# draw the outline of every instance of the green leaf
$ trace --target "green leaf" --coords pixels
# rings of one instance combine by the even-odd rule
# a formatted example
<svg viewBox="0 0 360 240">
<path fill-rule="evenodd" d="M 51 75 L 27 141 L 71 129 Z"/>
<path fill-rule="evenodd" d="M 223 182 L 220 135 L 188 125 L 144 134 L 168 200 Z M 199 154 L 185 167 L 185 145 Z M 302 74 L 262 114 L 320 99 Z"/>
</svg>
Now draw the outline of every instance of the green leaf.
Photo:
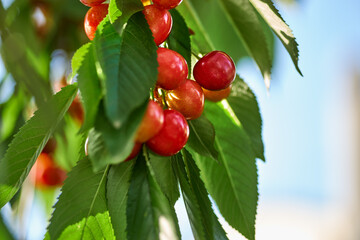
<svg viewBox="0 0 360 240">
<path fill-rule="evenodd" d="M 74 54 L 71 61 L 71 65 L 72 71 L 71 78 L 73 78 L 78 72 L 85 58 L 87 58 L 88 52 L 92 45 L 92 42 L 88 42 L 79 48 Z"/>
<path fill-rule="evenodd" d="M 7 227 L 3 221 L 3 219 L 0 213 L 0 239 L 5 240 L 13 240 L 14 238 Z"/>
<path fill-rule="evenodd" d="M 111 221 L 114 227 L 115 235 L 117 239 L 126 239 L 126 230 L 127 226 L 126 217 L 126 209 L 128 196 L 128 192 L 130 184 L 130 179 L 135 161 L 129 161 L 127 162 L 123 162 L 119 164 L 111 166 L 108 176 L 107 187 L 107 191 L 108 207 L 111 218 Z"/>
<path fill-rule="evenodd" d="M 188 65 L 189 71 L 190 74 L 191 72 L 191 46 L 190 39 L 189 30 L 184 19 L 180 14 L 179 12 L 174 9 L 173 8 L 170 12 L 172 16 L 173 21 L 173 25 L 169 36 L 167 39 L 168 47 L 182 55 L 185 59 Z"/>
<path fill-rule="evenodd" d="M 138 0 L 110 0 L 109 9 L 109 15 L 111 23 L 117 22 L 121 27 L 126 23 L 131 16 L 137 12 L 141 11 L 143 8 L 142 2 Z"/>
<path fill-rule="evenodd" d="M 265 161 L 264 152 L 264 146 L 262 140 L 262 121 L 256 97 L 252 91 L 249 87 L 241 78 L 237 77 L 233 84 L 232 89 L 231 95 L 227 99 L 230 106 L 234 113 L 241 123 L 244 129 L 248 135 L 251 140 L 253 150 L 257 157 Z"/>
<path fill-rule="evenodd" d="M 141 154 L 136 161 L 131 179 L 130 188 L 128 193 L 127 210 L 127 236 L 128 240 L 137 240 L 146 238 L 147 240 L 160 239 L 180 239 L 177 230 L 174 210 L 170 205 L 166 197 L 161 191 L 157 183 L 147 168 L 145 160 Z"/>
<path fill-rule="evenodd" d="M 105 18 L 98 27 L 93 42 L 93 47 L 94 45 L 97 67 L 97 71 L 98 75 L 101 80 L 102 85 L 104 92 L 104 103 L 107 117 L 112 123 L 116 122 L 116 117 L 117 105 L 112 103 L 119 101 L 117 93 L 117 89 L 119 69 L 120 57 L 121 38 L 107 18 Z"/>
<path fill-rule="evenodd" d="M 111 224 L 111 220 L 108 212 L 107 211 L 103 213 L 99 213 L 94 216 L 89 216 L 88 218 L 84 219 L 77 223 L 66 228 L 58 239 L 59 240 L 80 240 L 78 239 L 95 240 L 102 239 L 107 240 L 111 240 L 109 239 L 115 240 L 114 230 Z M 83 229 L 83 231 L 80 230 Z"/>
<path fill-rule="evenodd" d="M 157 48 L 153 40 L 152 34 L 145 19 L 143 14 L 141 12 L 134 15 L 130 18 L 122 35 L 122 41 L 120 57 L 119 75 L 117 79 L 118 83 L 114 86 L 117 96 L 116 101 L 109 99 L 116 107 L 116 112 L 112 118 L 118 128 L 122 126 L 133 111 L 141 106 L 149 97 L 150 88 L 154 87 L 157 79 Z"/>
<path fill-rule="evenodd" d="M 173 158 L 177 176 L 180 182 L 183 197 L 190 222 L 195 239 L 227 239 L 225 231 L 222 228 L 217 218 L 212 209 L 210 200 L 209 200 L 207 191 L 200 177 L 200 172 L 193 159 L 190 153 L 184 149 L 183 151 L 182 149 L 183 159 L 180 153 L 173 157 Z"/>
<path fill-rule="evenodd" d="M 205 107 L 206 114 L 209 119 L 214 125 L 216 132 L 216 147 L 219 153 L 219 164 L 207 158 L 193 153 L 193 156 L 201 172 L 201 176 L 209 192 L 216 203 L 221 213 L 228 223 L 243 234 L 247 239 L 254 239 L 255 231 L 255 220 L 258 196 L 257 189 L 257 172 L 255 156 L 252 150 L 251 142 L 244 129 L 228 105 L 215 104 L 208 102 Z"/>
<path fill-rule="evenodd" d="M 120 129 L 115 129 L 104 115 L 103 109 L 100 108 L 95 128 L 91 133 L 89 137 L 89 155 L 93 164 L 94 170 L 97 171 L 104 168 L 108 164 L 116 164 L 121 162 L 125 160 L 130 154 L 133 148 L 135 135 L 144 115 L 148 104 L 148 100 L 139 107 L 141 108 L 135 110 Z"/>
<path fill-rule="evenodd" d="M 272 64 L 270 57 L 265 35 L 263 31 L 261 23 L 255 11 L 251 5 L 248 0 L 218 0 L 221 4 L 231 24 L 233 24 L 234 30 L 242 41 L 246 49 L 250 55 L 255 61 L 259 67 L 266 82 L 270 81 L 271 76 L 270 76 Z"/>
<path fill-rule="evenodd" d="M 88 222 L 90 216 L 95 216 L 100 213 L 105 213 L 107 210 L 107 205 L 105 191 L 107 170 L 96 173 L 93 172 L 91 164 L 88 158 L 82 159 L 78 163 L 68 175 L 62 188 L 62 192 L 56 205 L 48 228 L 51 239 L 57 239 L 66 228 L 81 221 L 85 218 L 85 222 L 78 227 L 78 231 L 81 232 L 80 239 L 85 239 L 85 229 L 90 227 L 91 221 Z"/>
<path fill-rule="evenodd" d="M 85 114 L 84 122 L 80 130 L 82 132 L 88 130 L 94 126 L 99 104 L 102 97 L 101 86 L 98 75 L 97 74 L 95 62 L 95 58 L 94 54 L 95 50 L 89 45 L 87 48 L 83 46 L 83 47 L 79 49 L 77 53 L 75 53 L 76 61 L 72 65 L 80 64 L 77 73 L 77 79 Z M 81 56 L 83 60 L 79 64 L 81 58 Z"/>
<path fill-rule="evenodd" d="M 198 153 L 204 156 L 210 157 L 217 161 L 218 153 L 214 146 L 215 136 L 215 131 L 214 127 L 210 121 L 204 115 L 194 120 L 188 121 L 190 130 L 189 140 L 188 138 L 187 146 L 191 148 Z"/>
<path fill-rule="evenodd" d="M 3 109 L 1 112 L 1 123 L 0 136 L 0 140 L 3 141 L 9 137 L 13 132 L 16 126 L 19 116 L 23 109 L 25 104 L 25 97 L 22 91 L 19 91 L 17 94 L 12 96 L 4 105 Z"/>
<path fill-rule="evenodd" d="M 287 50 L 298 72 L 302 77 L 302 74 L 298 65 L 299 57 L 298 45 L 292 32 L 292 31 L 281 16 L 271 0 L 249 0 L 250 2 L 263 18 L 279 38 Z"/>
<path fill-rule="evenodd" d="M 68 109 L 77 92 L 76 86 L 70 85 L 63 89 L 39 109 L 35 114 L 19 131 L 11 143 L 4 158 L 0 161 L 0 208 L 6 204 L 15 194 L 21 186 L 38 156 Z"/>
<path fill-rule="evenodd" d="M 179 191 L 178 182 L 173 169 L 172 164 L 173 160 L 169 157 L 165 157 L 150 153 L 149 154 L 149 162 L 155 178 L 159 185 L 162 191 L 168 199 L 171 205 L 174 206 L 175 202 L 179 199 L 180 195 Z"/>
</svg>

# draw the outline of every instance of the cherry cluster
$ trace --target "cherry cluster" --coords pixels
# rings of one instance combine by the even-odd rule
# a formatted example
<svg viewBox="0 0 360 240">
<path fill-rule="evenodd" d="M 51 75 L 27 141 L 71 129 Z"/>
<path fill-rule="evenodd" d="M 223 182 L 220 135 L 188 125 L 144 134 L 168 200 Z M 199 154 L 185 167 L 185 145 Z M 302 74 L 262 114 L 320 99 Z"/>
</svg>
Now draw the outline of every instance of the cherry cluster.
<svg viewBox="0 0 360 240">
<path fill-rule="evenodd" d="M 64 170 L 55 163 L 53 156 L 53 154 L 56 148 L 56 139 L 51 138 L 45 146 L 42 152 L 37 159 L 33 167 L 30 172 L 30 178 L 35 186 L 42 189 L 62 186 L 63 182 L 66 177 L 66 171 Z"/>
<path fill-rule="evenodd" d="M 231 88 L 231 84 L 235 77 L 236 72 L 234 63 L 230 57 L 225 53 L 220 51 L 213 51 L 202 57 L 195 65 L 193 70 L 193 74 L 195 81 L 188 78 L 189 73 L 187 63 L 183 56 L 173 50 L 163 47 L 158 47 L 157 51 L 158 71 L 157 82 L 153 92 L 153 100 L 150 100 L 144 117 L 136 134 L 134 147 L 131 153 L 126 160 L 134 158 L 139 152 L 143 143 L 154 152 L 163 156 L 170 156 L 175 154 L 181 150 L 185 145 L 189 136 L 189 127 L 187 121 L 195 119 L 202 115 L 204 108 L 204 98 L 216 102 L 225 98 L 230 94 Z M 173 22 L 169 9 L 176 8 L 183 0 L 152 0 L 153 4 L 146 0 L 142 0 L 144 7 L 143 13 L 147 21 L 155 42 L 157 46 L 163 43 L 168 37 L 171 31 Z M 86 5 L 91 7 L 85 17 L 84 25 L 85 31 L 90 40 L 94 39 L 95 32 L 98 25 L 107 14 L 108 8 L 108 4 L 102 4 L 103 0 L 80 0 Z"/>
</svg>

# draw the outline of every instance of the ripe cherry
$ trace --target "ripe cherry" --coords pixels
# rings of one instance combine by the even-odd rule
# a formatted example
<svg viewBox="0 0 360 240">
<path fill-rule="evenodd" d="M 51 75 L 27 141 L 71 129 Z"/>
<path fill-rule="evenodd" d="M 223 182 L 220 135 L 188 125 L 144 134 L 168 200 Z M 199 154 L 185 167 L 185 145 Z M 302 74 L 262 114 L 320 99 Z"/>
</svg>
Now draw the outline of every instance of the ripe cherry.
<svg viewBox="0 0 360 240">
<path fill-rule="evenodd" d="M 154 152 L 160 155 L 165 156 L 170 156 L 175 154 L 181 150 L 185 145 L 188 139 L 189 135 L 189 128 L 186 120 L 182 114 L 175 110 L 171 110 L 167 109 L 168 110 L 164 110 L 164 123 L 162 128 L 159 133 L 152 138 L 146 143 L 149 148 Z"/>
<path fill-rule="evenodd" d="M 90 7 L 92 7 L 97 6 L 101 4 L 106 0 L 80 0 L 81 2 L 82 3 L 87 6 Z"/>
<path fill-rule="evenodd" d="M 56 138 L 50 138 L 46 144 L 42 151 L 42 153 L 52 154 L 55 150 L 57 145 L 57 143 L 55 139 Z"/>
<path fill-rule="evenodd" d="M 164 9 L 161 9 L 154 5 L 149 5 L 144 7 L 143 13 L 148 23 L 154 39 L 156 45 L 159 45 L 165 41 L 169 35 L 171 31 L 172 25 L 172 19 L 171 15 L 169 11 Z"/>
<path fill-rule="evenodd" d="M 55 164 L 53 160 L 49 155 L 45 153 L 41 153 L 35 163 L 30 173 L 31 178 L 35 185 L 42 188 L 50 187 L 61 186 L 66 177 L 66 172 Z"/>
<path fill-rule="evenodd" d="M 183 0 L 153 0 L 154 5 L 158 6 L 159 8 L 168 9 L 172 9 L 178 6 L 182 1 Z"/>
<path fill-rule="evenodd" d="M 213 102 L 217 102 L 227 98 L 230 95 L 231 91 L 231 86 L 232 88 L 231 84 L 230 86 L 224 89 L 216 91 L 206 90 L 208 89 L 203 89 L 204 94 L 206 99 Z"/>
<path fill-rule="evenodd" d="M 84 119 L 84 111 L 83 106 L 80 99 L 78 95 L 74 98 L 74 99 L 70 106 L 68 111 L 70 115 L 75 121 L 81 125 L 83 123 Z"/>
<path fill-rule="evenodd" d="M 105 18 L 108 12 L 108 4 L 102 4 L 100 5 L 91 7 L 86 14 L 84 22 L 84 28 L 87 35 L 90 40 L 93 40 L 97 27 L 101 21 Z"/>
<path fill-rule="evenodd" d="M 135 141 L 143 143 L 147 141 L 158 133 L 162 127 L 164 121 L 164 117 L 163 110 L 159 104 L 152 100 L 150 100 L 145 114 L 143 119 L 137 131 L 136 137 Z"/>
<path fill-rule="evenodd" d="M 142 143 L 136 142 L 135 143 L 131 153 L 130 154 L 124 161 L 128 161 L 136 157 L 139 153 L 141 149 L 142 145 Z"/>
<path fill-rule="evenodd" d="M 214 51 L 209 53 L 200 59 L 195 65 L 193 70 L 193 74 L 196 81 L 204 88 L 210 90 L 219 90 L 227 88 L 233 81 L 235 77 L 236 73 L 235 65 L 232 59 L 226 53 L 219 51 Z"/>
<path fill-rule="evenodd" d="M 188 71 L 188 67 L 185 59 L 178 53 L 172 50 L 165 48 L 158 48 L 157 53 L 158 54 L 157 59 L 159 65 L 158 68 L 158 74 L 157 85 L 162 88 L 168 90 L 175 89 L 187 79 Z"/>
<path fill-rule="evenodd" d="M 196 82 L 192 80 L 187 80 L 177 88 L 173 90 L 167 91 L 165 96 L 166 102 L 169 108 L 179 111 L 186 119 L 191 120 L 200 117 L 204 109 L 204 94 L 200 85 Z"/>
</svg>

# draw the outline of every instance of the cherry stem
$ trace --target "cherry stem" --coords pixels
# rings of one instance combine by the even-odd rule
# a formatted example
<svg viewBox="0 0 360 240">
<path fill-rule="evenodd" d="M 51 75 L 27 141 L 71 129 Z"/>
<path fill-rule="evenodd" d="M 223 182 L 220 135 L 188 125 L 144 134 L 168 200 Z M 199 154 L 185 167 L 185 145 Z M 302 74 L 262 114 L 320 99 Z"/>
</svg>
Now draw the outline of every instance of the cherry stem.
<svg viewBox="0 0 360 240">
<path fill-rule="evenodd" d="M 191 50 L 191 54 L 199 60 L 202 58 L 197 54 L 192 51 Z"/>
<path fill-rule="evenodd" d="M 165 92 L 162 88 L 161 90 L 163 103 L 166 109 L 168 109 L 168 107 L 165 97 Z"/>
</svg>

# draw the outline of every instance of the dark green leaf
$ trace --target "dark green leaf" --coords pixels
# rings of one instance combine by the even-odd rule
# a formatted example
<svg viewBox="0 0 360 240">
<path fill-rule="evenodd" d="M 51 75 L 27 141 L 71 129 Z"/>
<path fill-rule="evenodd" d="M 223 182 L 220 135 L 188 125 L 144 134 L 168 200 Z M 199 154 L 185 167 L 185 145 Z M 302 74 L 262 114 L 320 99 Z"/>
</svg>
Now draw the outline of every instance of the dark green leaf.
<svg viewBox="0 0 360 240">
<path fill-rule="evenodd" d="M 177 230 L 174 210 L 170 205 L 165 195 L 161 192 L 160 188 L 146 166 L 145 160 L 141 154 L 136 161 L 131 179 L 130 187 L 128 195 L 127 210 L 127 236 L 128 240 L 134 240 L 145 239 L 149 240 L 158 239 L 180 239 Z"/>
<path fill-rule="evenodd" d="M 257 189 L 257 172 L 255 156 L 252 150 L 251 142 L 244 128 L 243 128 L 230 107 L 224 102 L 216 104 L 210 102 L 206 104 L 205 114 L 214 125 L 216 133 L 215 145 L 219 153 L 218 163 L 208 158 L 192 153 L 200 170 L 201 176 L 209 192 L 216 203 L 221 213 L 230 225 L 239 231 L 249 239 L 254 239 L 255 231 L 255 220 L 258 196 Z"/>
<path fill-rule="evenodd" d="M 115 240 L 114 230 L 112 226 L 110 217 L 107 211 L 103 213 L 99 213 L 94 216 L 89 216 L 88 218 L 84 219 L 77 223 L 66 228 L 58 239 L 59 240 L 80 240 L 78 239 L 95 240 L 101 239 L 108 240 Z"/>
<path fill-rule="evenodd" d="M 79 70 L 82 65 L 82 62 L 87 58 L 88 54 L 89 48 L 91 48 L 92 44 L 93 43 L 89 42 L 80 47 L 75 53 L 72 58 L 71 63 L 72 72 L 71 77 L 72 78 L 77 74 Z"/>
<path fill-rule="evenodd" d="M 76 86 L 70 85 L 51 98 L 49 102 L 42 106 L 35 114 L 19 131 L 11 143 L 4 158 L 0 161 L 0 208 L 13 197 L 22 184 L 38 156 L 41 152 L 46 143 L 55 130 L 58 124 L 68 109 L 77 92 Z"/>
<path fill-rule="evenodd" d="M 78 223 L 84 219 L 85 222 L 80 224 L 78 230 L 80 233 L 80 239 L 86 239 L 84 234 L 86 228 L 90 228 L 91 220 L 88 224 L 89 216 L 95 216 L 100 213 L 105 213 L 107 210 L 107 206 L 105 190 L 107 170 L 96 173 L 93 172 L 91 164 L 88 158 L 82 159 L 78 163 L 68 175 L 68 177 L 65 181 L 62 191 L 58 201 L 55 206 L 55 210 L 53 214 L 48 228 L 51 239 L 57 239 L 68 226 Z"/>
<path fill-rule="evenodd" d="M 265 160 L 264 153 L 264 146 L 262 140 L 262 121 L 258 105 L 257 100 L 254 94 L 247 84 L 241 79 L 238 76 L 233 84 L 231 96 L 228 97 L 227 100 L 232 109 L 236 116 L 240 121 L 244 129 L 250 138 L 252 143 L 252 147 L 256 157 Z"/>
<path fill-rule="evenodd" d="M 115 165 L 111 166 L 108 176 L 107 187 L 107 195 L 109 212 L 111 217 L 111 221 L 114 227 L 115 235 L 118 239 L 126 239 L 126 228 L 127 224 L 126 219 L 126 209 L 128 196 L 128 192 L 130 184 L 130 179 L 135 161 L 129 161 Z"/>
<path fill-rule="evenodd" d="M 159 185 L 162 191 L 168 199 L 171 205 L 174 206 L 175 202 L 179 199 L 180 195 L 179 191 L 178 182 L 174 173 L 172 165 L 172 161 L 170 157 L 165 157 L 150 153 L 149 156 L 149 161 L 154 174 L 155 178 Z"/>
<path fill-rule="evenodd" d="M 221 4 L 231 24 L 233 24 L 234 30 L 242 40 L 245 47 L 250 55 L 255 61 L 259 67 L 261 71 L 266 83 L 270 81 L 271 76 L 270 76 L 272 64 L 270 57 L 265 35 L 262 28 L 261 23 L 255 11 L 251 5 L 248 0 L 218 0 Z"/>
<path fill-rule="evenodd" d="M 182 55 L 185 59 L 188 65 L 189 71 L 190 74 L 191 72 L 191 46 L 190 39 L 189 30 L 184 19 L 180 14 L 179 12 L 174 9 L 173 8 L 170 12 L 172 16 L 173 22 L 173 24 L 170 35 L 167 39 L 167 41 L 169 48 L 177 52 Z"/>
<path fill-rule="evenodd" d="M 97 74 L 94 54 L 95 50 L 89 45 L 85 45 L 75 53 L 72 66 L 77 66 L 80 65 L 77 72 L 77 79 L 81 96 L 83 103 L 85 114 L 84 122 L 81 131 L 84 132 L 88 130 L 94 126 L 99 104 L 102 97 L 101 87 L 98 75 Z"/>
<path fill-rule="evenodd" d="M 120 26 L 120 27 L 124 25 L 133 14 L 137 12 L 142 10 L 143 8 L 141 1 L 137 0 L 110 0 L 109 11 L 109 15 L 111 23 L 117 22 Z"/>
<path fill-rule="evenodd" d="M 117 105 L 112 103 L 119 101 L 117 93 L 117 89 L 119 69 L 120 57 L 121 38 L 107 18 L 102 21 L 102 23 L 98 27 L 95 37 L 93 41 L 93 45 L 95 49 L 95 54 L 97 61 L 100 65 L 97 69 L 98 75 L 101 80 L 102 85 L 104 90 L 104 103 L 107 117 L 113 124 L 116 120 Z"/>
<path fill-rule="evenodd" d="M 279 38 L 287 50 L 296 68 L 300 75 L 302 75 L 298 65 L 299 57 L 298 45 L 292 32 L 292 31 L 281 16 L 271 0 L 249 0 L 250 2 L 259 13 L 272 29 Z"/>
<path fill-rule="evenodd" d="M 189 121 L 190 134 L 188 139 L 187 146 L 191 148 L 201 155 L 213 158 L 215 160 L 217 160 L 218 154 L 214 146 L 215 135 L 215 131 L 214 127 L 208 119 L 203 115 L 197 119 Z"/>
<path fill-rule="evenodd" d="M 227 239 L 225 231 L 222 228 L 217 218 L 212 209 L 210 200 L 209 200 L 207 191 L 205 188 L 204 184 L 200 178 L 200 172 L 189 152 L 184 149 L 182 152 L 183 154 L 183 159 L 180 154 L 173 157 L 176 165 L 175 169 L 180 182 L 183 197 L 192 229 L 195 239 Z"/>
<path fill-rule="evenodd" d="M 135 135 L 144 115 L 147 108 L 148 101 L 146 101 L 140 108 L 135 110 L 130 116 L 120 129 L 115 129 L 105 116 L 102 108 L 100 108 L 96 124 L 95 130 L 92 131 L 89 137 L 89 155 L 91 159 L 95 171 L 102 169 L 108 164 L 116 164 L 121 162 L 125 160 L 130 154 L 133 148 Z"/>
<path fill-rule="evenodd" d="M 122 41 L 120 57 L 119 75 L 117 79 L 118 83 L 115 85 L 117 96 L 116 101 L 109 99 L 116 107 L 116 112 L 112 118 L 118 128 L 122 126 L 133 111 L 141 106 L 149 97 L 150 88 L 154 87 L 157 79 L 157 55 L 156 50 L 157 48 L 153 40 L 152 34 L 142 13 L 137 13 L 130 18 L 122 35 Z"/>
</svg>

